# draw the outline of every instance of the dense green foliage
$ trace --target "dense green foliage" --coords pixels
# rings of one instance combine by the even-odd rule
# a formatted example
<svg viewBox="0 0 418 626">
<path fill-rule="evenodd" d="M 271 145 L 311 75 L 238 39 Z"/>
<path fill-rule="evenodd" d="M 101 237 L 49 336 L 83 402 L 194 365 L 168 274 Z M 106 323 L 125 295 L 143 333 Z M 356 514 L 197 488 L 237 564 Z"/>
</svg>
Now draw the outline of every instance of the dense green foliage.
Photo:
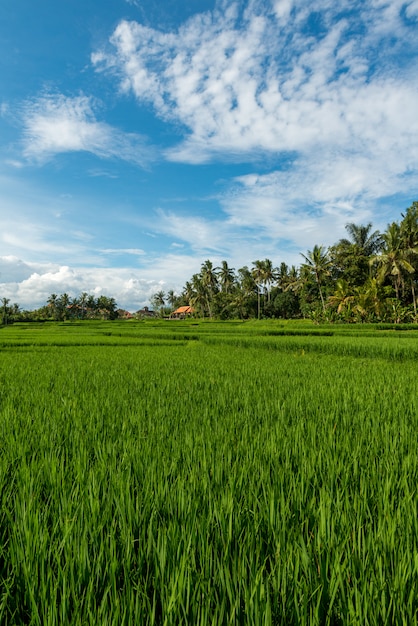
<svg viewBox="0 0 418 626">
<path fill-rule="evenodd" d="M 242 624 L 264 625 L 366 624 L 415 624 L 418 610 L 418 400 L 416 326 L 314 325 L 310 322 L 92 322 L 17 324 L 0 329 L 0 548 L 0 623 L 5 625 Z"/>
<path fill-rule="evenodd" d="M 252 261 L 252 268 L 245 266 L 235 270 L 224 259 L 218 268 L 208 259 L 202 263 L 200 272 L 194 274 L 178 295 L 172 289 L 166 293 L 161 289 L 150 298 L 154 312 L 143 309 L 136 312 L 138 318 L 153 316 L 168 317 L 178 306 L 191 306 L 195 317 L 223 319 L 279 318 L 284 319 L 308 318 L 318 322 L 372 323 L 381 322 L 418 322 L 417 296 L 418 280 L 418 202 L 414 201 L 401 217 L 401 221 L 389 223 L 385 232 L 373 231 L 371 222 L 367 225 L 345 224 L 349 238 L 343 238 L 329 248 L 315 244 L 311 250 L 301 254 L 303 261 L 299 267 L 289 267 L 283 262 L 276 268 L 270 259 Z M 27 320 L 110 319 L 133 317 L 126 310 L 118 309 L 114 298 L 103 296 L 95 297 L 85 292 L 77 296 L 51 294 L 46 305 L 35 311 L 21 311 L 18 304 L 10 305 L 9 299 L 2 298 L 1 316 L 2 323 Z"/>
<path fill-rule="evenodd" d="M 191 304 L 197 316 L 217 317 L 221 319 L 262 317 L 267 318 L 308 318 L 318 321 L 361 322 L 405 322 L 418 321 L 416 297 L 418 274 L 418 202 L 413 202 L 399 221 L 389 224 L 385 232 L 372 231 L 372 224 L 362 225 L 347 223 L 346 228 L 349 238 L 340 239 L 336 244 L 328 248 L 316 244 L 305 254 L 301 253 L 303 261 L 299 267 L 294 266 L 290 268 L 283 262 L 276 268 L 270 259 L 252 261 L 252 267 L 244 266 L 236 272 L 224 260 L 220 267 L 214 267 L 210 259 L 204 262 L 199 273 L 194 274 L 177 299 L 177 304 Z M 159 291 L 155 298 L 159 309 L 163 313 L 165 292 Z"/>
</svg>

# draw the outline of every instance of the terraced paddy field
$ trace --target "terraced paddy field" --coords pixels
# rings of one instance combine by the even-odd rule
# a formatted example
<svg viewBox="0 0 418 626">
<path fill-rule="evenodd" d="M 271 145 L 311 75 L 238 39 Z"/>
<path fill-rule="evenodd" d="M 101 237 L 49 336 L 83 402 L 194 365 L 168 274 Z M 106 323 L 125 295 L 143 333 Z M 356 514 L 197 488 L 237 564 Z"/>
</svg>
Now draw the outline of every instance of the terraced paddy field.
<svg viewBox="0 0 418 626">
<path fill-rule="evenodd" d="M 418 327 L 313 325 L 308 322 L 135 322 L 22 323 L 0 329 L 0 624 L 10 625 L 214 625 L 417 624 L 418 609 Z"/>
</svg>

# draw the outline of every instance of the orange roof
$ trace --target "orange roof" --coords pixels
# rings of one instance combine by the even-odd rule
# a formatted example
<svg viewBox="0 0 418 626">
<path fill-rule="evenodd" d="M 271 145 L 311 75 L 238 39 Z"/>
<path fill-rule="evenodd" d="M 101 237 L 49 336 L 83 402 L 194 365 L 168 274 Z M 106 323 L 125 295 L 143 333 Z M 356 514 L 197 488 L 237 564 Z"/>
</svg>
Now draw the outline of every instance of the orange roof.
<svg viewBox="0 0 418 626">
<path fill-rule="evenodd" d="M 176 314 L 187 313 L 191 313 L 193 312 L 193 308 L 190 306 L 182 306 L 180 307 L 173 312 Z"/>
</svg>

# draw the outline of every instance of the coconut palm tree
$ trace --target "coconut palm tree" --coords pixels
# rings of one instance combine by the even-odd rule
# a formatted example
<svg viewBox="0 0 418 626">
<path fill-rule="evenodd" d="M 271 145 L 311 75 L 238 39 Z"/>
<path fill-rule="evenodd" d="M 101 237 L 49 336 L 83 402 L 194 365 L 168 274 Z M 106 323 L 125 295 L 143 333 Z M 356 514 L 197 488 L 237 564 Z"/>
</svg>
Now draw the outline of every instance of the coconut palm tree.
<svg viewBox="0 0 418 626">
<path fill-rule="evenodd" d="M 377 265 L 377 278 L 382 285 L 388 276 L 392 281 L 395 290 L 396 298 L 400 298 L 400 292 L 404 285 L 404 277 L 407 273 L 411 274 L 415 271 L 409 260 L 410 253 L 405 246 L 405 241 L 402 236 L 400 225 L 395 221 L 388 226 L 387 231 L 383 234 L 384 246 L 380 254 L 373 256 L 370 260 L 370 265 Z"/>
<path fill-rule="evenodd" d="M 261 260 L 257 260 L 252 262 L 253 266 L 252 273 L 255 283 L 257 286 L 257 316 L 260 320 L 261 308 L 261 289 L 264 284 L 265 276 L 265 262 Z"/>
<path fill-rule="evenodd" d="M 209 315 L 211 316 L 210 302 L 209 301 L 207 288 L 203 282 L 201 274 L 194 274 L 192 278 L 191 285 L 191 290 L 189 294 L 189 303 L 193 308 L 202 313 L 203 317 L 205 316 L 205 312 L 209 304 Z"/>
<path fill-rule="evenodd" d="M 216 273 L 212 263 L 210 260 L 206 260 L 202 265 L 200 274 L 201 278 L 201 281 L 206 293 L 206 300 L 209 316 L 212 317 L 212 304 L 214 296 L 217 292 L 219 287 Z"/>
<path fill-rule="evenodd" d="M 165 292 L 161 290 L 160 290 L 152 296 L 151 301 L 153 306 L 160 309 L 160 316 L 163 317 L 163 311 L 165 303 Z"/>
<path fill-rule="evenodd" d="M 57 294 L 53 293 L 49 297 L 47 301 L 47 304 L 50 308 L 52 315 L 54 319 L 57 319 L 58 313 L 58 298 Z"/>
<path fill-rule="evenodd" d="M 85 317 L 86 310 L 88 299 L 89 296 L 87 292 L 82 292 L 79 299 L 79 303 L 81 308 L 81 316 L 83 320 Z"/>
<path fill-rule="evenodd" d="M 171 308 L 174 309 L 176 305 L 177 301 L 177 297 L 174 291 L 172 289 L 167 292 L 167 301 Z"/>
<path fill-rule="evenodd" d="M 325 316 L 325 303 L 322 291 L 322 287 L 325 277 L 329 276 L 332 263 L 328 256 L 327 252 L 323 246 L 315 245 L 313 249 L 308 251 L 306 255 L 301 253 L 301 255 L 305 260 L 301 267 L 313 276 L 317 284 L 324 314 Z"/>
<path fill-rule="evenodd" d="M 344 315 L 348 318 L 350 315 L 352 310 L 352 306 L 355 301 L 355 295 L 353 290 L 347 281 L 343 279 L 338 279 L 336 282 L 336 289 L 333 295 L 329 296 L 328 300 L 331 306 L 337 307 L 337 315 Z"/>
<path fill-rule="evenodd" d="M 223 260 L 221 264 L 221 267 L 217 268 L 217 274 L 221 288 L 222 292 L 226 294 L 230 292 L 236 281 L 234 272 L 234 268 L 229 268 L 227 261 Z"/>
<path fill-rule="evenodd" d="M 60 319 L 66 320 L 68 318 L 69 312 L 68 308 L 71 303 L 71 299 L 69 295 L 65 291 L 64 293 L 60 295 L 57 302 L 58 306 L 59 314 Z"/>
<path fill-rule="evenodd" d="M 357 225 L 353 223 L 347 223 L 345 227 L 351 239 L 340 239 L 339 244 L 347 246 L 353 245 L 357 247 L 363 256 L 369 257 L 374 254 L 376 254 L 382 247 L 383 243 L 382 234 L 378 231 L 370 232 L 372 228 L 372 223 L 368 223 L 367 225 Z"/>
<path fill-rule="evenodd" d="M 3 296 L 2 301 L 2 321 L 3 325 L 7 325 L 8 315 L 8 305 L 10 301 L 11 300 Z"/>
<path fill-rule="evenodd" d="M 415 274 L 417 270 L 418 262 L 418 202 L 414 202 L 407 210 L 405 215 L 401 214 L 403 219 L 400 224 L 400 235 L 402 239 L 407 258 L 408 260 L 414 268 L 414 273 L 410 272 L 408 275 L 411 290 L 414 312 L 414 318 L 416 321 L 417 315 L 417 307 L 415 285 Z"/>
<path fill-rule="evenodd" d="M 275 282 L 278 276 L 278 272 L 277 268 L 274 268 L 271 260 L 267 258 L 264 261 L 264 283 L 267 289 L 267 299 L 270 303 L 270 290 L 271 284 Z"/>
</svg>

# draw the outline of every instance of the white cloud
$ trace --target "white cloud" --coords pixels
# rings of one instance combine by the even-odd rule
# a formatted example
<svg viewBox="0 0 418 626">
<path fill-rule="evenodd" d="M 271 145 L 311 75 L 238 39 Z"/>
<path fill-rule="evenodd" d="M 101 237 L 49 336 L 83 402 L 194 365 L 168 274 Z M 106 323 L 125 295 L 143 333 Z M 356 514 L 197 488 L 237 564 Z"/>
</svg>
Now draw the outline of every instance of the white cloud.
<svg viewBox="0 0 418 626">
<path fill-rule="evenodd" d="M 282 166 L 268 175 L 240 177 L 221 201 L 225 215 L 214 223 L 199 216 L 184 216 L 161 212 L 159 230 L 189 244 L 193 250 L 233 251 L 235 238 L 248 243 L 251 230 L 253 247 L 258 239 L 272 251 L 278 250 L 277 241 L 300 250 L 319 242 L 333 244 L 347 221 L 360 222 L 371 219 L 379 201 L 397 194 L 418 193 L 418 89 L 417 44 L 405 17 L 413 19 L 417 12 L 417 1 L 389 0 L 309 0 L 274 0 L 270 3 L 251 1 L 241 13 L 237 2 L 218 4 L 218 10 L 192 17 L 175 32 L 164 33 L 133 22 L 121 21 L 111 37 L 111 49 L 92 58 L 98 68 L 107 68 L 116 73 L 124 90 L 133 93 L 139 102 L 151 103 L 157 115 L 186 129 L 182 143 L 166 150 L 166 159 L 196 164 L 211 160 L 261 161 L 266 157 Z"/>
<path fill-rule="evenodd" d="M 60 153 L 86 151 L 102 158 L 122 159 L 143 166 L 147 165 L 152 157 L 152 150 L 146 145 L 143 137 L 135 134 L 127 134 L 114 128 L 103 122 L 96 121 L 94 110 L 94 101 L 89 97 L 82 95 L 72 98 L 59 94 L 49 94 L 28 102 L 24 105 L 24 156 L 28 159 L 43 162 Z"/>
<path fill-rule="evenodd" d="M 409 3 L 406 7 L 406 14 L 408 18 L 412 19 L 417 18 L 418 20 L 418 0 L 413 0 L 413 1 Z"/>
<path fill-rule="evenodd" d="M 100 251 L 104 254 L 121 255 L 123 255 L 142 256 L 146 254 L 144 250 L 135 248 L 121 248 L 119 249 L 104 249 Z"/>
<path fill-rule="evenodd" d="M 228 227 L 224 220 L 209 220 L 199 216 L 182 215 L 172 212 L 160 209 L 156 211 L 158 218 L 154 226 L 155 232 L 171 236 L 175 239 L 188 243 L 193 250 L 198 251 L 202 254 L 212 251 L 220 251 L 228 246 L 226 245 L 230 234 L 227 230 Z"/>
<path fill-rule="evenodd" d="M 104 295 L 115 298 L 118 306 L 133 312 L 150 303 L 150 299 L 156 291 L 174 289 L 180 291 L 185 282 L 193 272 L 199 270 L 201 264 L 188 256 L 171 254 L 145 261 L 143 267 L 135 270 L 131 268 L 97 268 L 75 267 L 60 265 L 27 263 L 17 258 L 0 257 L 0 269 L 6 267 L 10 281 L 2 282 L 3 277 L 0 273 L 0 296 L 9 298 L 13 302 L 17 302 L 22 309 L 33 309 L 45 305 L 48 298 L 52 293 L 60 294 L 67 293 L 73 298 L 84 292 L 97 296 Z"/>
<path fill-rule="evenodd" d="M 253 150 L 281 151 L 290 150 L 309 151 L 322 146 L 344 147 L 353 141 L 363 146 L 367 130 L 372 143 L 376 135 L 391 134 L 394 125 L 406 131 L 410 121 L 399 115 L 399 108 L 387 108 L 385 103 L 398 91 L 403 92 L 403 103 L 409 111 L 418 108 L 418 92 L 404 75 L 394 80 L 391 68 L 387 77 L 382 76 L 381 68 L 373 75 L 377 43 L 380 54 L 384 36 L 383 27 L 387 23 L 401 30 L 400 3 L 356 3 L 357 17 L 354 25 L 347 17 L 337 17 L 349 3 L 336 8 L 329 2 L 310 3 L 310 11 L 304 2 L 294 3 L 295 17 L 289 20 L 292 2 L 284 0 L 274 3 L 276 22 L 272 15 L 248 10 L 244 24 L 235 19 L 233 13 L 200 14 L 192 18 L 175 33 L 163 33 L 134 22 L 121 21 L 110 40 L 115 50 L 113 56 L 100 52 L 92 59 L 98 66 L 107 63 L 119 72 L 124 90 L 132 90 L 139 101 L 151 102 L 160 116 L 181 122 L 190 132 L 184 144 L 168 151 L 169 158 L 197 163 L 222 153 L 245 154 Z M 320 36 L 305 32 L 313 11 L 317 11 L 326 26 L 326 32 Z M 353 26 L 369 32 L 354 35 Z M 383 111 L 384 116 L 375 116 L 376 105 Z M 362 116 L 351 116 L 360 108 Z M 407 10 L 414 11 L 412 3 Z"/>
</svg>

